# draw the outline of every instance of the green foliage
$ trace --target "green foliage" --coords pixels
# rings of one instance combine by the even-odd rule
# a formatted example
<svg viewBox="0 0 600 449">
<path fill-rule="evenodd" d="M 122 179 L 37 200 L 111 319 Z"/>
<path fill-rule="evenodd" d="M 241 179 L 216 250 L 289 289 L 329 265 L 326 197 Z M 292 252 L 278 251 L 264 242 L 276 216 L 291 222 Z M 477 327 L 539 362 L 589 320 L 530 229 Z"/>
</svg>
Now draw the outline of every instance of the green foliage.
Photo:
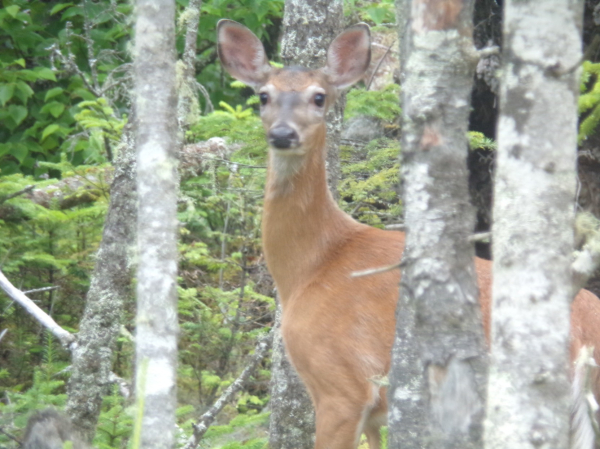
<svg viewBox="0 0 600 449">
<path fill-rule="evenodd" d="M 368 91 L 364 89 L 358 88 L 350 90 L 347 95 L 347 103 L 344 116 L 346 121 L 357 116 L 364 115 L 377 118 L 390 124 L 397 123 L 401 110 L 399 104 L 400 85 L 391 84 L 385 88 L 379 91 Z"/>
<path fill-rule="evenodd" d="M 582 65 L 582 74 L 580 84 L 580 96 L 578 102 L 578 106 L 580 117 L 580 121 L 578 139 L 580 143 L 594 133 L 600 121 L 600 63 L 594 63 L 590 61 L 584 61 Z"/>
<path fill-rule="evenodd" d="M 389 24 L 395 24 L 395 12 L 394 1 L 390 0 L 382 0 L 378 2 L 355 0 L 344 0 L 344 7 L 345 15 L 351 15 L 356 17 L 356 19 L 362 21 L 378 26 L 384 23 Z"/>
<path fill-rule="evenodd" d="M 270 413 L 262 413 L 260 414 L 252 414 L 238 415 L 226 425 L 214 425 L 209 428 L 205 435 L 204 442 L 208 447 L 226 449 L 257 449 L 268 448 L 268 441 L 266 432 Z"/>
<path fill-rule="evenodd" d="M 343 209 L 356 218 L 371 225 L 380 227 L 388 223 L 396 222 L 401 214 L 401 202 L 397 191 L 399 167 L 399 144 L 397 140 L 387 139 L 380 139 L 369 143 L 363 148 L 342 147 L 341 157 L 343 165 L 342 171 L 343 175 L 339 187 Z"/>
<path fill-rule="evenodd" d="M 81 182 L 82 189 L 69 195 L 62 194 L 63 200 L 50 201 L 52 191 L 60 191 L 61 185 L 55 180 L 39 182 L 20 174 L 0 177 L 0 259 L 3 271 L 15 286 L 26 290 L 52 286 L 56 289 L 29 295 L 43 310 L 50 311 L 57 322 L 69 330 L 76 330 L 82 312 L 95 252 L 101 236 L 102 225 L 107 204 L 106 190 L 107 186 L 103 179 L 104 169 L 96 167 L 74 166 L 64 161 L 53 165 L 53 169 Z M 32 378 L 32 366 L 48 363 L 53 365 L 67 362 L 69 358 L 65 352 L 52 350 L 44 334 L 40 335 L 39 326 L 28 314 L 4 295 L 0 295 L 0 328 L 8 330 L 3 339 L 4 355 L 2 367 L 10 372 L 10 376 L 0 378 L 0 388 L 18 388 L 30 385 Z M 44 206 L 33 201 L 25 194 L 9 197 L 23 191 L 28 185 L 34 185 L 42 191 L 48 192 L 49 203 Z M 79 202 L 78 197 L 84 190 L 87 202 Z M 71 203 L 76 205 L 63 208 Z"/>
<path fill-rule="evenodd" d="M 114 82 L 119 76 L 115 71 L 122 63 L 118 52 L 124 52 L 129 30 L 121 18 L 132 11 L 129 2 L 96 3 L 86 0 L 82 4 L 36 1 L 14 0 L 0 10 L 0 38 L 8 44 L 0 57 L 0 161 L 2 175 L 20 172 L 37 176 L 48 173 L 48 167 L 42 166 L 39 161 L 59 162 L 61 154 L 69 154 L 72 163 L 99 162 L 103 160 L 104 149 L 90 147 L 79 134 L 81 130 L 74 116 L 79 102 L 96 98 L 99 85 L 108 80 Z M 93 68 L 85 65 L 90 54 L 94 56 Z M 80 38 L 87 35 L 91 39 L 87 41 Z"/>
<path fill-rule="evenodd" d="M 39 367 L 34 369 L 33 378 L 33 383 L 29 389 L 23 389 L 23 385 L 19 385 L 12 389 L 4 391 L 3 399 L 0 403 L 0 428 L 12 435 L 19 435 L 23 433 L 29 416 L 35 411 L 50 406 L 58 408 L 62 408 L 66 402 L 65 381 L 60 378 L 67 363 L 58 360 L 56 344 L 51 334 L 47 331 L 44 335 L 44 345 L 38 350 L 42 355 L 43 362 Z M 4 433 L 0 433 L 0 447 L 13 447 L 14 442 L 7 437 Z M 5 376 L 0 375 L 0 379 Z"/>
<path fill-rule="evenodd" d="M 486 137 L 483 133 L 474 131 L 468 131 L 469 148 L 472 150 L 481 149 L 485 150 L 494 151 L 497 149 L 497 144 L 493 139 Z"/>
<path fill-rule="evenodd" d="M 95 447 L 99 449 L 125 448 L 131 435 L 133 427 L 133 419 L 131 415 L 131 410 L 126 409 L 124 399 L 119 393 L 118 388 L 115 384 L 112 389 L 112 394 L 103 398 L 102 410 L 99 418 L 95 436 L 93 442 Z"/>
</svg>

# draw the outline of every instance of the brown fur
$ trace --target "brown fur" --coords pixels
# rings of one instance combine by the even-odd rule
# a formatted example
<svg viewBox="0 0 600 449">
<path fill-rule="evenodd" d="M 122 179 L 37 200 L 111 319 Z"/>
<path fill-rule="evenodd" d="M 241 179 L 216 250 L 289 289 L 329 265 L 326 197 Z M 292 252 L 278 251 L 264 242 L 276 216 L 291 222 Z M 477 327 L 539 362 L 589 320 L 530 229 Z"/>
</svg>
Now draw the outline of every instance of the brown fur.
<svg viewBox="0 0 600 449">
<path fill-rule="evenodd" d="M 384 421 L 387 406 L 385 389 L 377 387 L 375 380 L 387 374 L 390 368 L 390 357 L 395 331 L 395 316 L 400 277 L 399 270 L 363 277 L 350 277 L 353 272 L 395 264 L 402 255 L 405 234 L 370 227 L 355 221 L 336 205 L 327 187 L 325 161 L 325 108 L 334 102 L 339 86 L 360 78 L 369 56 L 353 48 L 365 38 L 355 34 L 369 32 L 359 26 L 351 30 L 352 35 L 346 41 L 343 33 L 330 47 L 327 67 L 319 71 L 282 70 L 263 67 L 241 72 L 237 68 L 249 64 L 235 63 L 232 70 L 230 55 L 220 54 L 225 67 L 243 81 L 256 86 L 258 91 L 268 95 L 268 101 L 260 110 L 266 132 L 283 124 L 293 128 L 298 133 L 298 143 L 287 149 L 271 148 L 263 218 L 263 247 L 268 267 L 276 283 L 283 307 L 282 332 L 288 355 L 306 385 L 314 403 L 316 412 L 316 448 L 339 449 L 355 448 L 361 432 L 366 433 L 371 449 L 380 447 L 379 428 Z M 600 301 L 590 292 L 582 290 L 573 303 L 572 326 L 572 358 L 577 354 L 583 344 L 597 347 L 596 359 L 600 361 Z M 476 259 L 484 331 L 489 343 L 491 304 L 491 261 Z M 235 52 L 260 61 L 263 56 L 250 54 L 259 46 L 248 30 L 244 40 L 248 46 Z M 314 89 L 327 93 L 327 104 L 322 112 L 314 103 L 312 93 Z M 238 34 L 240 25 L 229 21 L 219 23 L 219 41 L 231 26 Z M 353 64 L 339 64 L 345 58 L 353 58 Z"/>
</svg>

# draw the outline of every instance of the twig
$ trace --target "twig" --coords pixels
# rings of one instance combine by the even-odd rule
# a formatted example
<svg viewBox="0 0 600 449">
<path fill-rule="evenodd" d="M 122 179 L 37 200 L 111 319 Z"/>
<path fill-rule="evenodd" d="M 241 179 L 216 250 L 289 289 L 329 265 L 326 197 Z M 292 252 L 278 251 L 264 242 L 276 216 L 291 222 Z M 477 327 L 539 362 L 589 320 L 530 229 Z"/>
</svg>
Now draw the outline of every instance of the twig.
<svg viewBox="0 0 600 449">
<path fill-rule="evenodd" d="M 380 59 L 377 64 L 374 70 L 366 87 L 367 92 L 368 91 L 376 74 L 380 67 L 383 61 L 386 57 L 395 43 L 396 41 L 395 39 L 390 46 L 388 48 L 384 54 Z"/>
<path fill-rule="evenodd" d="M 17 192 L 8 195 L 4 197 L 0 198 L 0 204 L 6 201 L 21 195 L 28 193 L 34 189 L 35 187 L 34 185 L 30 185 Z"/>
<path fill-rule="evenodd" d="M 401 231 L 406 229 L 405 224 L 399 223 L 397 224 L 390 224 L 385 226 L 385 229 L 388 230 L 399 230 Z"/>
<path fill-rule="evenodd" d="M 5 431 L 3 427 L 0 427 L 0 432 L 9 438 L 18 443 L 19 447 L 22 447 L 22 442 L 14 436 L 9 433 Z"/>
<path fill-rule="evenodd" d="M 49 286 L 51 287 L 46 287 L 42 288 L 27 290 L 28 291 L 23 291 L 23 294 L 28 295 L 28 294 L 44 292 L 49 291 L 56 290 L 60 288 L 59 286 Z"/>
<path fill-rule="evenodd" d="M 401 267 L 401 262 L 390 265 L 377 268 L 370 269 L 359 271 L 352 272 L 351 275 L 353 278 L 366 276 L 370 275 L 383 273 L 397 269 Z"/>
<path fill-rule="evenodd" d="M 1 331 L 0 334 L 0 342 L 4 336 L 5 336 L 8 331 L 8 329 L 5 329 Z"/>
<path fill-rule="evenodd" d="M 47 314 L 22 292 L 12 285 L 12 284 L 0 270 L 0 288 L 5 291 L 8 296 L 19 304 L 54 335 L 58 338 L 62 345 L 73 350 L 72 346 L 76 341 L 75 337 L 61 327 Z"/>
<path fill-rule="evenodd" d="M 478 233 L 471 235 L 468 239 L 469 242 L 479 242 L 488 241 L 491 237 L 492 233 L 490 232 L 481 232 L 483 233 Z"/>
<path fill-rule="evenodd" d="M 185 445 L 183 449 L 192 449 L 196 447 L 217 415 L 232 398 L 234 394 L 241 390 L 248 379 L 257 367 L 260 362 L 265 356 L 272 343 L 273 331 L 271 331 L 267 334 L 262 336 L 259 340 L 255 348 L 255 352 L 249 363 L 237 379 L 225 390 L 221 396 L 209 410 L 203 414 L 197 424 L 194 425 L 194 432 Z"/>
</svg>

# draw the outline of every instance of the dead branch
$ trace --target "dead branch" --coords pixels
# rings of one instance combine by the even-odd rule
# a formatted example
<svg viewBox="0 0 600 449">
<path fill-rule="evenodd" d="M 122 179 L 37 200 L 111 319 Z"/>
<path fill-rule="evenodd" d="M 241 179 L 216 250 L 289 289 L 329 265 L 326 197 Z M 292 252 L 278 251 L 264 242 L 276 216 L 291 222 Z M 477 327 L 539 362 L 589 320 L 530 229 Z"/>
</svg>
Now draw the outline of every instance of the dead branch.
<svg viewBox="0 0 600 449">
<path fill-rule="evenodd" d="M 57 337 L 63 346 L 72 350 L 76 342 L 75 336 L 62 328 L 53 319 L 40 308 L 29 298 L 25 294 L 15 287 L 12 284 L 0 270 L 0 286 L 11 299 L 18 303 L 41 324 L 51 332 L 56 337 Z"/>
<path fill-rule="evenodd" d="M 184 449 L 192 449 L 196 447 L 217 415 L 232 398 L 236 393 L 242 389 L 244 385 L 266 354 L 271 345 L 273 336 L 273 330 L 259 339 L 255 348 L 255 352 L 247 366 L 236 380 L 225 390 L 221 396 L 209 410 L 203 414 L 197 424 L 194 425 L 194 432 L 184 447 Z"/>
</svg>

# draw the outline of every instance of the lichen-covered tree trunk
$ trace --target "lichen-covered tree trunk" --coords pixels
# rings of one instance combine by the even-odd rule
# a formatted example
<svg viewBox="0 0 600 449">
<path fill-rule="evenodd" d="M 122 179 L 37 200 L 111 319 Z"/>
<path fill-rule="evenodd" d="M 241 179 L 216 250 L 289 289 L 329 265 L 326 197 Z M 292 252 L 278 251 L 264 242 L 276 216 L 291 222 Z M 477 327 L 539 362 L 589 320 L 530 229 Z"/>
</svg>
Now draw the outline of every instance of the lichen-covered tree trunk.
<svg viewBox="0 0 600 449">
<path fill-rule="evenodd" d="M 483 446 L 483 420 L 487 356 L 478 306 L 473 246 L 468 239 L 473 230 L 474 212 L 468 197 L 466 160 L 468 148 L 466 136 L 470 106 L 470 96 L 476 56 L 472 41 L 472 0 L 407 0 L 404 10 L 408 28 L 403 35 L 403 97 L 402 174 L 404 182 L 405 221 L 407 236 L 402 265 L 401 295 L 397 315 L 397 334 L 393 350 L 389 394 L 389 449 L 460 448 L 477 448 Z"/>
<path fill-rule="evenodd" d="M 134 251 L 137 209 L 135 165 L 135 152 L 130 138 L 131 132 L 129 124 L 125 130 L 115 165 L 114 178 L 110 189 L 111 198 L 89 291 L 86 297 L 86 305 L 78 336 L 78 345 L 73 354 L 71 375 L 68 387 L 68 399 L 66 408 L 75 426 L 89 442 L 92 439 L 100 412 L 102 398 L 109 393 L 109 375 L 112 369 L 113 351 L 122 318 L 124 300 L 130 296 L 131 272 L 131 256 Z"/>
<path fill-rule="evenodd" d="M 500 91 L 500 115 L 498 129 L 498 147 L 496 163 L 493 235 L 494 271 L 492 325 L 492 360 L 489 383 L 486 434 L 486 447 L 514 449 L 539 447 L 567 448 L 569 439 L 569 318 L 572 295 L 570 263 L 572 259 L 577 126 L 578 70 L 581 53 L 582 0 L 512 0 L 505 3 L 503 67 Z"/>
<path fill-rule="evenodd" d="M 315 417 L 312 405 L 306 389 L 301 380 L 286 356 L 280 330 L 281 320 L 281 306 L 278 305 L 274 327 L 274 337 L 272 347 L 272 360 L 271 395 L 270 405 L 271 411 L 269 446 L 272 449 L 305 449 L 312 448 L 314 444 L 315 426 Z"/>
<path fill-rule="evenodd" d="M 135 43 L 134 49 L 137 165 L 138 207 L 138 250 L 136 340 L 136 387 L 137 403 L 142 413 L 140 448 L 167 449 L 174 447 L 176 394 L 177 338 L 178 331 L 176 293 L 177 255 L 177 227 L 176 212 L 178 181 L 176 172 L 177 130 L 177 100 L 175 88 L 175 4 L 173 0 L 137 0 L 136 7 Z"/>
<path fill-rule="evenodd" d="M 344 27 L 343 2 L 339 0 L 286 0 L 285 5 L 283 23 L 283 36 L 281 46 L 281 56 L 285 65 L 290 66 L 297 65 L 313 69 L 317 69 L 325 65 L 328 46 Z M 328 184 L 335 199 L 340 198 L 337 189 L 341 174 L 339 158 L 339 143 L 341 132 L 346 98 L 344 93 L 327 114 L 327 164 Z"/>
</svg>

